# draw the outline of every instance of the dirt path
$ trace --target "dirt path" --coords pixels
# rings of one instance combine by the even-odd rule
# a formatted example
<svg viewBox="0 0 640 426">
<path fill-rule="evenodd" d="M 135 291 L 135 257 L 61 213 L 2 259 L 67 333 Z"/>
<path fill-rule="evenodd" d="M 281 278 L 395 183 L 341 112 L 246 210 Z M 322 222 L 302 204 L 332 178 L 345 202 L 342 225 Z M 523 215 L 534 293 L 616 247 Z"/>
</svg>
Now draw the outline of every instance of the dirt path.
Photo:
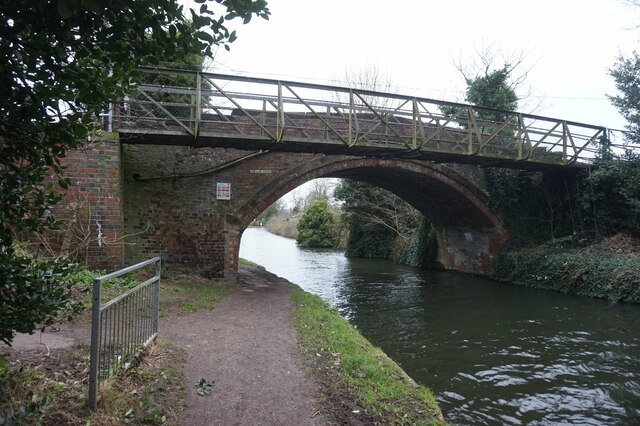
<svg viewBox="0 0 640 426">
<path fill-rule="evenodd" d="M 189 385 L 188 408 L 180 415 L 182 425 L 322 425 L 330 423 L 324 415 L 318 414 L 321 408 L 316 398 L 317 387 L 304 363 L 292 317 L 291 289 L 287 281 L 268 272 L 240 266 L 239 288 L 231 295 L 218 302 L 214 310 L 202 310 L 184 317 L 176 317 L 160 322 L 161 335 L 187 351 L 187 361 L 183 368 Z M 202 379 L 216 380 L 212 392 L 203 397 L 196 393 L 194 385 Z"/>
</svg>

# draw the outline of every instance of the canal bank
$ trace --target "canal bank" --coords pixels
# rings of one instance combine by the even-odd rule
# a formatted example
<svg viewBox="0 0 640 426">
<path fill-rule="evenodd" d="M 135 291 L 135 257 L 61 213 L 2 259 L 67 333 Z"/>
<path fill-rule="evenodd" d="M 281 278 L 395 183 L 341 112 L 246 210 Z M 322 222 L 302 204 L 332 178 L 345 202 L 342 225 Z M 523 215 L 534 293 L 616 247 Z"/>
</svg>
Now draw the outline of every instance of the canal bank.
<svg viewBox="0 0 640 426">
<path fill-rule="evenodd" d="M 276 236 L 257 228 L 245 230 L 241 246 L 241 256 L 253 260 L 326 300 L 367 338 L 392 358 L 413 378 L 431 389 L 448 420 L 455 424 L 634 424 L 640 419 L 640 325 L 637 320 L 640 310 L 638 306 L 618 304 L 496 282 L 479 277 L 443 271 L 425 271 L 381 260 L 351 259 L 336 251 L 301 249 L 292 240 Z"/>
<path fill-rule="evenodd" d="M 187 408 L 179 417 L 179 424 L 190 425 L 314 425 L 339 424 L 442 424 L 440 411 L 429 391 L 418 385 L 381 351 L 375 348 L 335 312 L 318 299 L 262 268 L 240 265 L 238 284 L 233 292 L 218 302 L 212 311 L 202 310 L 162 324 L 162 335 L 185 350 L 187 358 L 183 368 L 188 383 L 197 383 L 202 379 L 215 381 L 211 395 L 204 398 L 191 389 L 187 398 Z"/>
</svg>

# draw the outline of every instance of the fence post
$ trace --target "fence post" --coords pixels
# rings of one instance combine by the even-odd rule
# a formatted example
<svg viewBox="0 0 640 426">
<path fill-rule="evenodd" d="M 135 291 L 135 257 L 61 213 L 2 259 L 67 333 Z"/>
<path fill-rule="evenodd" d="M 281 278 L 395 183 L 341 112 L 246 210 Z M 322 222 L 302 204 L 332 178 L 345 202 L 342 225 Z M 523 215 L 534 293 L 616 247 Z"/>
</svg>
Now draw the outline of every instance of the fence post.
<svg viewBox="0 0 640 426">
<path fill-rule="evenodd" d="M 93 281 L 90 372 L 89 383 L 89 405 L 90 409 L 96 409 L 99 399 L 98 392 L 101 380 L 111 376 L 122 367 L 126 370 L 131 364 L 126 361 L 130 355 L 147 346 L 157 337 L 159 326 L 159 310 L 161 261 L 160 257 L 156 257 L 97 278 Z M 125 275 L 151 264 L 155 264 L 155 275 L 151 278 L 124 292 L 109 301 L 102 303 L 102 284 L 107 281 Z M 153 333 L 145 334 L 145 329 L 153 328 Z M 153 304 L 149 311 L 146 307 L 148 302 Z M 149 300 L 146 295 L 151 291 Z M 151 312 L 150 318 L 147 312 Z"/>
<path fill-rule="evenodd" d="M 161 258 L 158 258 L 156 265 L 156 272 L 157 280 L 154 285 L 153 304 L 153 333 L 157 333 L 159 328 L 159 314 L 160 292 L 161 268 Z"/>
<path fill-rule="evenodd" d="M 95 409 L 97 406 L 97 394 L 99 378 L 99 344 L 101 336 L 100 318 L 101 312 L 101 280 L 96 278 L 93 282 L 92 319 L 90 367 L 89 390 L 89 405 L 91 409 Z"/>
<path fill-rule="evenodd" d="M 194 138 L 198 139 L 199 135 L 201 126 L 202 100 L 202 77 L 200 72 L 196 72 L 196 92 L 195 113 L 194 134 Z"/>
</svg>

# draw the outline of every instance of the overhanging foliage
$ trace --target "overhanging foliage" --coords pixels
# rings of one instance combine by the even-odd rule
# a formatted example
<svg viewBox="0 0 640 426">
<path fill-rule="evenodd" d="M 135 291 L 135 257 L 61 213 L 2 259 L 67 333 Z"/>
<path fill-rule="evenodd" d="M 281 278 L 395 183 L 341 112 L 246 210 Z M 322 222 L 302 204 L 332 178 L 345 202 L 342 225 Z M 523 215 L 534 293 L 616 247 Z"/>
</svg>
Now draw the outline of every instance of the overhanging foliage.
<svg viewBox="0 0 640 426">
<path fill-rule="evenodd" d="M 123 97 L 140 80 L 136 68 L 141 65 L 157 64 L 165 59 L 200 54 L 211 55 L 216 45 L 228 46 L 237 36 L 227 26 L 229 21 L 238 18 L 245 24 L 254 16 L 269 18 L 266 0 L 195 0 L 201 7 L 186 17 L 178 0 L 36 0 L 28 2 L 12 2 L 4 0 L 0 3 L 0 110 L 0 264 L 4 275 L 0 293 L 0 302 L 4 320 L 0 340 L 10 343 L 14 330 L 33 330 L 38 323 L 50 320 L 51 307 L 63 307 L 70 299 L 70 292 L 57 289 L 53 280 L 44 280 L 45 285 L 28 285 L 34 273 L 32 262 L 16 255 L 12 246 L 16 232 L 35 231 L 54 225 L 49 208 L 60 199 L 57 186 L 67 188 L 71 182 L 64 178 L 61 161 L 67 150 L 78 147 L 99 129 L 99 114 L 107 110 L 110 102 Z M 23 294 L 32 305 L 17 305 L 16 294 Z"/>
</svg>

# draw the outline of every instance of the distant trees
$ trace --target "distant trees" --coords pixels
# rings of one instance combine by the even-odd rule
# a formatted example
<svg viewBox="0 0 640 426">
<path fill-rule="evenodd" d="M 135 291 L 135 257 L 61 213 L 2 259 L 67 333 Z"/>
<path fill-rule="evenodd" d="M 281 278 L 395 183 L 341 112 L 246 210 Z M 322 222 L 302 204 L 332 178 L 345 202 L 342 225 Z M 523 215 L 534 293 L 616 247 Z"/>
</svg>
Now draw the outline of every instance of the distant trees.
<svg viewBox="0 0 640 426">
<path fill-rule="evenodd" d="M 621 114 L 627 121 L 627 130 L 630 132 L 625 136 L 628 140 L 636 143 L 640 143 L 640 57 L 636 51 L 631 56 L 627 58 L 620 56 L 613 68 L 608 71 L 613 78 L 620 94 L 615 96 L 610 97 L 611 101 Z"/>
<path fill-rule="evenodd" d="M 620 159 L 613 156 L 610 148 L 609 141 L 605 139 L 595 163 L 596 167 L 583 179 L 581 202 L 585 219 L 598 235 L 605 235 L 621 231 L 640 236 L 640 155 L 628 149 Z M 640 56 L 635 52 L 629 57 L 619 57 L 609 72 L 614 79 L 619 94 L 610 97 L 612 103 L 627 121 L 625 139 L 630 143 L 640 144 Z"/>
<path fill-rule="evenodd" d="M 281 199 L 278 199 L 260 214 L 256 220 L 260 224 L 266 224 L 271 218 L 280 214 L 285 208 L 284 203 Z"/>
<path fill-rule="evenodd" d="M 333 216 L 327 200 L 323 199 L 319 199 L 312 202 L 305 211 L 297 225 L 298 232 L 297 243 L 302 247 L 330 248 L 334 247 L 335 241 L 333 222 Z"/>
</svg>

